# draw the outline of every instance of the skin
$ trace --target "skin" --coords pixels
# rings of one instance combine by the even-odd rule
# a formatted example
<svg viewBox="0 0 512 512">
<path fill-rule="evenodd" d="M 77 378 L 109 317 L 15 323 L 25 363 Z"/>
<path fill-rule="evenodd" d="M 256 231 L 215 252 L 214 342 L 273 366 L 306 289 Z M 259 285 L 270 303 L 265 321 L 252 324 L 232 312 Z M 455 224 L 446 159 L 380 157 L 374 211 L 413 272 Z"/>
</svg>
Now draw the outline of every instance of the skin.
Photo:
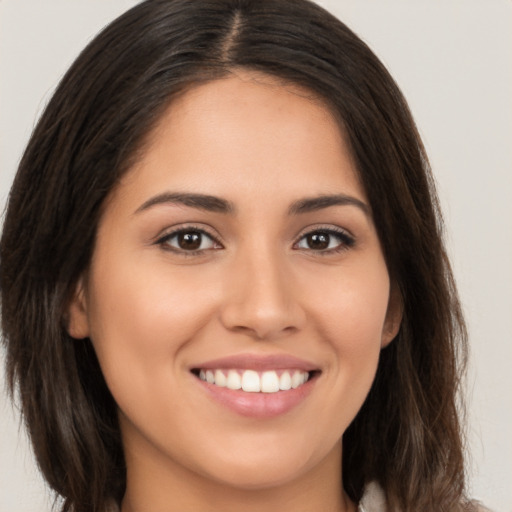
<svg viewBox="0 0 512 512">
<path fill-rule="evenodd" d="M 389 343 L 398 332 L 401 310 L 392 288 L 364 190 L 359 181 L 351 155 L 338 124 L 324 105 L 299 88 L 283 85 L 268 76 L 240 72 L 194 88 L 175 99 L 149 138 L 144 155 L 110 195 L 99 226 L 95 251 L 87 276 L 83 276 L 69 310 L 69 332 L 73 337 L 91 339 L 109 387 L 117 403 L 127 465 L 127 487 L 122 512 L 294 510 L 352 511 L 356 509 L 341 489 L 341 437 L 363 403 L 373 381 L 381 348 Z M 265 419 L 242 416 L 212 400 L 190 370 L 191 364 L 238 354 L 289 354 L 315 363 L 321 372 L 306 399 L 285 414 Z M 171 202 L 146 203 L 158 195 L 175 192 L 208 194 L 232 202 L 233 212 L 224 213 Z M 367 206 L 335 205 L 290 215 L 290 205 L 301 199 L 343 193 Z M 206 231 L 199 253 L 180 248 L 177 237 L 163 236 L 190 226 Z M 306 234 L 321 229 L 343 230 L 344 238 L 330 234 L 328 250 L 312 246 Z"/>
</svg>

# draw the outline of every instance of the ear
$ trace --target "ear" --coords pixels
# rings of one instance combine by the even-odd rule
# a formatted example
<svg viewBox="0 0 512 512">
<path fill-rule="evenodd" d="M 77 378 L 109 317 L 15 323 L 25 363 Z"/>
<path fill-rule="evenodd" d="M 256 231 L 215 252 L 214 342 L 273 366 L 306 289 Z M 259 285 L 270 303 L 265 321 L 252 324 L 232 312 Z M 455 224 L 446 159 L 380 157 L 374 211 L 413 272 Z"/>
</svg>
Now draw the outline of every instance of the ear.
<svg viewBox="0 0 512 512">
<path fill-rule="evenodd" d="M 77 339 L 81 339 L 89 337 L 89 323 L 85 290 L 83 276 L 78 282 L 74 293 L 68 306 L 65 321 L 68 334 L 72 337 Z"/>
<path fill-rule="evenodd" d="M 398 287 L 395 283 L 391 283 L 390 292 L 387 311 L 382 334 L 381 347 L 384 348 L 397 336 L 400 328 L 403 316 L 403 302 L 402 295 Z"/>
</svg>

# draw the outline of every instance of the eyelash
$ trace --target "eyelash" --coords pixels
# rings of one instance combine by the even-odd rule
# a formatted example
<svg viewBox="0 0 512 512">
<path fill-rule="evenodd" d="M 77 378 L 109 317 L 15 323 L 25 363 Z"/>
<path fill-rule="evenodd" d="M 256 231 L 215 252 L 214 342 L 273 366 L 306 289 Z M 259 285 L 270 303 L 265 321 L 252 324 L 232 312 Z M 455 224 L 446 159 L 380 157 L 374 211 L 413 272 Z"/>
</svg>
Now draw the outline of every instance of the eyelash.
<svg viewBox="0 0 512 512">
<path fill-rule="evenodd" d="M 203 238 L 205 236 L 210 239 L 214 245 L 219 245 L 221 249 L 223 247 L 216 237 L 204 229 L 193 225 L 185 226 L 168 233 L 156 240 L 156 244 L 161 246 L 165 250 L 170 251 L 185 257 L 190 257 L 202 254 L 207 250 L 212 250 L 210 249 L 206 249 L 186 250 L 170 246 L 169 241 L 181 234 L 194 233 L 200 234 Z"/>
<path fill-rule="evenodd" d="M 308 248 L 303 250 L 313 252 L 315 255 L 326 256 L 343 252 L 351 248 L 355 245 L 355 238 L 342 228 L 335 228 L 330 226 L 328 227 L 317 227 L 300 235 L 298 242 L 294 243 L 294 247 L 301 241 L 307 237 L 313 235 L 317 235 L 321 234 L 330 237 L 334 237 L 338 239 L 340 243 L 335 248 L 320 250 L 316 250 Z"/>
<path fill-rule="evenodd" d="M 185 257 L 191 257 L 200 255 L 209 250 L 223 248 L 221 244 L 216 237 L 204 229 L 196 226 L 192 225 L 180 228 L 168 233 L 156 240 L 156 244 L 161 246 L 165 250 L 174 252 Z M 303 240 L 307 237 L 313 235 L 326 235 L 329 237 L 335 237 L 341 242 L 334 248 L 317 250 L 309 248 L 297 249 L 299 250 L 310 251 L 318 255 L 325 256 L 340 253 L 349 249 L 355 245 L 355 239 L 346 231 L 340 228 L 335 228 L 331 227 L 318 227 L 300 235 L 298 241 L 294 243 L 294 248 Z M 169 241 L 181 234 L 189 234 L 195 233 L 209 238 L 213 244 L 220 246 L 204 249 L 186 250 L 170 246 Z"/>
</svg>

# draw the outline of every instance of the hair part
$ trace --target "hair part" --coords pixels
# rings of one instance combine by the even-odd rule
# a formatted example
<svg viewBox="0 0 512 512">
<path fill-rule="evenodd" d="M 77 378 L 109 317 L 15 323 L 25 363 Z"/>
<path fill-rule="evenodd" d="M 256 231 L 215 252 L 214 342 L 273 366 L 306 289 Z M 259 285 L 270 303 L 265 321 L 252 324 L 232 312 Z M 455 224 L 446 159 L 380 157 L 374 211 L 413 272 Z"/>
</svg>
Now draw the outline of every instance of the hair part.
<svg viewBox="0 0 512 512">
<path fill-rule="evenodd" d="M 195 85 L 220 78 L 239 68 L 257 71 L 303 88 L 324 101 L 339 121 L 347 138 L 372 209 L 374 221 L 394 286 L 400 290 L 404 311 L 402 325 L 397 338 L 382 352 L 375 381 L 364 405 L 343 437 L 343 485 L 352 499 L 359 501 L 365 483 L 375 479 L 384 487 L 390 509 L 408 512 L 423 510 L 459 510 L 464 500 L 464 473 L 459 391 L 466 358 L 466 331 L 442 237 L 442 219 L 426 154 L 404 98 L 384 66 L 360 39 L 327 11 L 307 0 L 147 0 L 130 10 L 102 31 L 79 56 L 61 82 L 32 134 L 11 190 L 0 247 L 1 320 L 7 354 L 7 377 L 12 395 L 17 392 L 39 466 L 50 486 L 63 498 L 62 512 L 103 512 L 109 500 L 120 502 L 126 486 L 126 471 L 114 399 L 107 388 L 90 341 L 72 339 L 66 331 L 65 312 L 76 285 L 91 261 L 97 228 L 106 199 L 120 179 L 143 153 L 146 139 L 174 97 Z"/>
</svg>

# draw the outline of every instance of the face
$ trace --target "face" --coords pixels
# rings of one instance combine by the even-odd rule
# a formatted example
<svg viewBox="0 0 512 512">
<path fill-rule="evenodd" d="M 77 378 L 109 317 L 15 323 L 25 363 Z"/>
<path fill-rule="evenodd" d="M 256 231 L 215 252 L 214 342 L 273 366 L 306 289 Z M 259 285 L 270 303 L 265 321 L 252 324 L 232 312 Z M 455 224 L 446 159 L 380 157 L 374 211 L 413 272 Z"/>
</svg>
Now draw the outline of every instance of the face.
<svg viewBox="0 0 512 512">
<path fill-rule="evenodd" d="M 144 156 L 124 177 L 106 203 L 90 268 L 81 282 L 70 308 L 69 332 L 74 337 L 90 337 L 108 385 L 117 404 L 128 468 L 138 465 L 156 474 L 187 475 L 239 488 L 267 488 L 340 467 L 342 436 L 364 401 L 373 380 L 381 348 L 395 336 L 400 321 L 398 308 L 390 298 L 390 281 L 368 203 L 340 128 L 327 109 L 308 93 L 261 75 L 238 74 L 193 88 L 174 101 L 150 137 Z"/>
</svg>

